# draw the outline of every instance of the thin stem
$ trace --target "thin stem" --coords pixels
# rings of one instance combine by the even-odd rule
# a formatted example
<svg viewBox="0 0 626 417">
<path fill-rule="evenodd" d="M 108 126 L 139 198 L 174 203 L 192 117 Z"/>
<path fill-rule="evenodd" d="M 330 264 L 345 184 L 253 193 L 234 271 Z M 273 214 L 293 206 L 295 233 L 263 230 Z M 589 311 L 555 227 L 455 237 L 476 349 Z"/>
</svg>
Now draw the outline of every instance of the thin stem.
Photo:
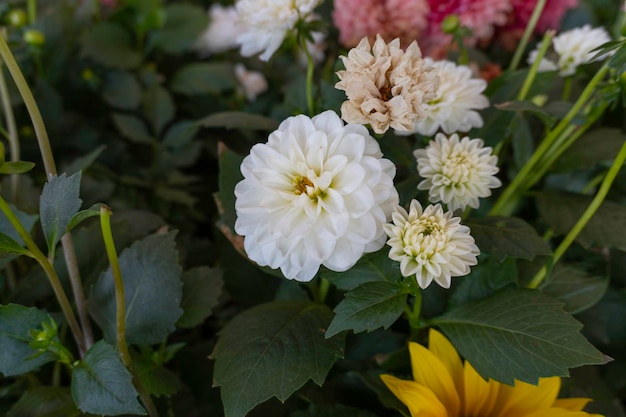
<svg viewBox="0 0 626 417">
<path fill-rule="evenodd" d="M 518 100 L 525 100 L 538 72 L 539 66 L 549 47 L 555 32 L 550 30 L 545 33 L 541 44 L 536 57 L 526 77 L 522 87 L 517 97 Z"/>
<path fill-rule="evenodd" d="M 43 254 L 30 235 L 25 229 L 11 209 L 7 202 L 0 196 L 0 209 L 5 215 L 25 243 L 32 257 L 37 260 L 45 272 L 58 300 L 62 310 L 78 346 L 81 357 L 83 357 L 86 351 L 84 340 L 84 336 L 76 318 L 56 272 L 52 265 L 45 255 Z"/>
<path fill-rule="evenodd" d="M 573 76 L 568 76 L 564 78 L 563 92 L 562 95 L 562 101 L 568 101 L 571 93 L 571 91 L 573 80 Z"/>
<path fill-rule="evenodd" d="M 567 114 L 556 127 L 549 131 L 545 138 L 530 158 L 500 196 L 490 211 L 489 215 L 510 215 L 514 209 L 520 194 L 526 184 L 527 177 L 536 169 L 538 163 L 551 148 L 553 144 L 570 124 L 570 123 L 594 92 L 597 85 L 604 77 L 609 69 L 606 63 L 595 75 L 585 88 L 576 102 Z"/>
<path fill-rule="evenodd" d="M 15 118 L 11 104 L 3 68 L 3 60 L 0 58 L 0 98 L 4 111 L 7 129 L 7 139 L 9 144 L 11 161 L 19 161 L 20 157 L 20 147 Z M 11 177 L 11 200 L 15 203 L 17 199 L 17 195 L 19 187 L 19 175 L 14 173 Z M 1 32 L 0 36 L 4 36 Z"/>
<path fill-rule="evenodd" d="M 307 60 L 306 87 L 306 92 L 308 111 L 310 116 L 313 116 L 315 114 L 315 110 L 313 96 L 313 85 L 314 65 L 314 61 L 312 56 L 308 48 L 306 37 L 299 35 L 301 47 L 306 56 Z"/>
<path fill-rule="evenodd" d="M 411 309 L 406 305 L 405 311 L 407 315 L 410 326 L 413 332 L 421 328 L 420 324 L 420 320 L 422 301 L 422 290 L 418 288 L 411 292 L 415 294 L 414 295 L 413 305 Z"/>
<path fill-rule="evenodd" d="M 149 394 L 134 371 L 131 357 L 126 340 L 126 335 L 125 322 L 126 320 L 124 286 L 123 281 L 112 232 L 110 220 L 111 212 L 109 207 L 102 205 L 100 211 L 100 220 L 103 239 L 110 264 L 114 281 L 116 305 L 116 343 L 122 362 L 129 370 L 133 376 L 134 384 L 145 407 L 151 417 L 158 417 L 158 412 Z"/>
<path fill-rule="evenodd" d="M 545 6 L 547 0 L 538 0 L 536 4 L 530 19 L 526 27 L 522 37 L 517 47 L 512 60 L 508 69 L 510 71 L 517 69 L 521 60 L 522 56 L 525 51 L 529 41 Z"/>
<path fill-rule="evenodd" d="M 322 277 L 319 278 L 319 283 L 317 297 L 317 301 L 322 304 L 324 303 L 329 289 L 330 287 L 330 282 L 326 279 Z"/>
<path fill-rule="evenodd" d="M 607 173 L 596 195 L 583 214 L 561 243 L 554 252 L 553 260 L 553 264 L 556 264 L 585 227 L 604 201 L 612 184 L 623 165 L 626 159 L 626 142 L 622 146 L 611 167 Z M 537 288 L 543 281 L 547 275 L 547 268 L 545 265 L 536 275 L 529 284 L 529 288 Z"/>
<path fill-rule="evenodd" d="M 33 24 L 36 20 L 37 16 L 37 5 L 36 0 L 28 0 L 27 3 L 27 10 L 29 22 L 29 24 Z"/>
</svg>

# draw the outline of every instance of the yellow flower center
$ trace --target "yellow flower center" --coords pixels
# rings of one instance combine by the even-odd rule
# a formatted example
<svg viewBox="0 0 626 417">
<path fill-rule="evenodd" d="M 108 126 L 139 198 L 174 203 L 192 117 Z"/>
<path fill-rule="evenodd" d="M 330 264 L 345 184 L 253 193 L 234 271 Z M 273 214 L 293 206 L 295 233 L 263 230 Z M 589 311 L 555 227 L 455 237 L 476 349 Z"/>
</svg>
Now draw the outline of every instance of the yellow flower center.
<svg viewBox="0 0 626 417">
<path fill-rule="evenodd" d="M 304 194 L 308 194 L 307 186 L 308 187 L 315 188 L 313 183 L 310 179 L 305 176 L 296 176 L 294 179 L 295 190 L 295 194 L 298 195 Z"/>
</svg>

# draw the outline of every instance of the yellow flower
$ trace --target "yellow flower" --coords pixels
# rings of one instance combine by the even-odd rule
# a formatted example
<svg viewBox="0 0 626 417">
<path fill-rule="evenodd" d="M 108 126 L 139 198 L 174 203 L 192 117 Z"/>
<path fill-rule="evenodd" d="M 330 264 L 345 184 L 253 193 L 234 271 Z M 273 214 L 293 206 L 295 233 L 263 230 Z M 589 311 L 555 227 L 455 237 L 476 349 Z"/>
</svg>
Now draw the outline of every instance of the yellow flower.
<svg viewBox="0 0 626 417">
<path fill-rule="evenodd" d="M 441 333 L 431 329 L 429 335 L 429 349 L 415 343 L 410 343 L 409 347 L 414 381 L 403 380 L 390 375 L 380 375 L 383 381 L 392 392 L 397 397 L 408 407 L 412 417 L 602 417 L 602 416 L 581 411 L 591 399 L 581 398 L 557 399 L 561 383 L 561 377 L 541 378 L 537 386 L 515 380 L 514 387 L 491 380 L 485 381 L 467 361 L 463 362 L 452 345 Z"/>
</svg>

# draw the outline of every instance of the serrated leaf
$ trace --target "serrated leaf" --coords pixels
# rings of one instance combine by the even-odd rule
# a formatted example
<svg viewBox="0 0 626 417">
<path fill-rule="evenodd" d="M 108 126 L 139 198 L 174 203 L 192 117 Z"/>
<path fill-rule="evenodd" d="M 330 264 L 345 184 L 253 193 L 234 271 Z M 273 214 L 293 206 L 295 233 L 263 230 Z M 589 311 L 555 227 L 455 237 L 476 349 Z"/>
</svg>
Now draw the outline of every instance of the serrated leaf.
<svg viewBox="0 0 626 417">
<path fill-rule="evenodd" d="M 218 305 L 218 299 L 221 294 L 224 283 L 222 276 L 224 272 L 220 269 L 205 267 L 196 267 L 184 272 L 182 276 L 183 286 L 183 292 L 181 306 L 184 312 L 177 322 L 177 327 L 188 328 L 192 328 L 200 324 L 208 317 L 212 314 L 212 310 Z"/>
<path fill-rule="evenodd" d="M 199 95 L 218 94 L 224 91 L 234 89 L 236 83 L 234 73 L 233 65 L 226 62 L 212 62 L 208 63 L 195 63 L 187 65 L 179 69 L 173 76 L 170 87 L 173 92 L 191 96 Z"/>
<path fill-rule="evenodd" d="M 609 284 L 609 279 L 598 276 L 591 276 L 586 273 L 571 266 L 565 266 L 557 265 L 551 275 L 547 283 L 542 289 L 544 293 L 565 303 L 564 309 L 571 314 L 577 314 L 595 305 L 605 294 Z"/>
<path fill-rule="evenodd" d="M 323 335 L 332 317 L 332 312 L 327 306 L 308 302 L 274 302 L 254 307 L 237 316 L 223 328 L 211 357 L 215 359 L 214 386 L 221 386 L 221 394 L 226 417 L 242 417 L 255 406 L 275 396 L 283 402 L 310 379 L 319 385 L 323 383 L 335 360 L 343 355 L 344 338 L 341 334 L 327 340 Z"/>
<path fill-rule="evenodd" d="M 148 49 L 155 47 L 167 52 L 175 54 L 184 52 L 191 49 L 202 31 L 206 28 L 209 22 L 208 17 L 205 10 L 199 6 L 188 4 L 172 4 L 164 7 L 165 21 L 164 25 L 159 29 L 152 31 L 148 40 Z"/>
<path fill-rule="evenodd" d="M 113 114 L 112 118 L 115 125 L 123 136 L 129 139 L 133 142 L 138 143 L 150 144 L 155 142 L 154 138 L 150 134 L 145 123 L 140 119 L 136 117 L 122 114 Z"/>
<path fill-rule="evenodd" d="M 531 260 L 536 256 L 541 255 L 550 255 L 552 251 L 545 241 L 538 235 L 534 228 L 524 221 L 518 218 L 494 216 L 478 219 L 473 219 L 467 223 L 471 230 L 471 234 L 474 238 L 480 250 L 497 258 L 501 258 L 510 257 Z"/>
<path fill-rule="evenodd" d="M 151 87 L 144 91 L 142 98 L 142 108 L 143 112 L 150 123 L 155 135 L 159 136 L 161 133 L 165 125 L 169 123 L 174 117 L 175 111 L 175 106 L 172 98 L 169 92 L 158 84 L 153 84 Z"/>
<path fill-rule="evenodd" d="M 542 377 L 569 375 L 568 368 L 586 365 L 607 363 L 606 357 L 593 346 L 579 332 L 583 326 L 562 309 L 563 303 L 547 296 L 537 290 L 521 289 L 508 289 L 486 299 L 462 305 L 431 321 L 433 325 L 439 326 L 457 349 L 485 379 L 490 378 L 511 385 L 515 379 L 534 384 Z"/>
<path fill-rule="evenodd" d="M 175 330 L 175 324 L 183 312 L 180 306 L 182 294 L 181 268 L 178 263 L 178 252 L 175 247 L 175 231 L 164 234 L 154 234 L 136 242 L 130 247 L 122 252 L 119 258 L 120 268 L 123 280 L 126 305 L 126 324 L 127 340 L 129 344 L 147 345 L 163 342 L 171 332 Z M 105 340 L 115 341 L 115 296 L 112 272 L 110 268 L 101 275 L 93 287 L 88 305 L 91 315 L 100 326 L 105 334 Z"/>
<path fill-rule="evenodd" d="M 7 413 L 5 417 L 77 417 L 82 415 L 73 402 L 69 388 L 61 387 L 38 386 L 26 391 Z"/>
<path fill-rule="evenodd" d="M 81 172 L 78 172 L 68 177 L 64 174 L 53 177 L 44 185 L 40 200 L 40 215 L 41 223 L 48 247 L 48 251 L 52 253 L 57 243 L 65 233 L 66 229 L 72 218 L 76 214 L 80 208 L 82 201 L 79 197 L 81 176 Z"/>
<path fill-rule="evenodd" d="M 226 112 L 214 113 L 197 121 L 196 123 L 201 126 L 208 128 L 244 129 L 273 131 L 278 128 L 279 124 L 276 120 L 256 114 L 236 111 L 228 111 Z"/>
<path fill-rule="evenodd" d="M 345 330 L 353 330 L 356 334 L 366 330 L 370 332 L 381 327 L 386 329 L 394 323 L 402 313 L 406 304 L 407 295 L 409 292 L 408 288 L 397 283 L 387 282 L 368 282 L 347 293 L 344 300 L 340 302 L 334 310 L 336 314 L 326 332 L 326 338 L 331 337 Z"/>
<path fill-rule="evenodd" d="M 517 280 L 517 271 L 516 260 L 513 258 L 508 258 L 502 261 L 497 260 L 491 257 L 487 259 L 483 257 L 476 266 L 472 267 L 470 274 L 459 279 L 455 279 L 454 293 L 450 299 L 450 306 L 456 306 L 488 297 L 505 288 L 516 284 Z"/>
<path fill-rule="evenodd" d="M 132 73 L 124 71 L 112 71 L 105 76 L 102 92 L 102 96 L 109 105 L 116 108 L 127 110 L 135 109 L 140 105 L 142 89 L 136 78 Z"/>
<path fill-rule="evenodd" d="M 338 289 L 350 291 L 356 288 L 360 285 L 369 282 L 379 282 L 383 281 L 390 282 L 398 282 L 402 277 L 399 263 L 390 259 L 388 255 L 389 251 L 388 248 L 383 248 L 377 252 L 367 254 L 360 259 L 352 268 L 347 271 L 339 273 L 324 269 L 320 273 L 322 277 L 327 279 L 335 285 Z"/>
<path fill-rule="evenodd" d="M 0 372 L 6 376 L 19 375 L 36 369 L 45 364 L 54 360 L 56 358 L 50 353 L 46 352 L 40 355 L 36 355 L 38 352 L 29 346 L 31 340 L 30 330 L 42 328 L 42 323 L 52 321 L 51 317 L 46 313 L 35 308 L 28 308 L 24 306 L 16 304 L 10 304 L 8 305 L 0 305 Z"/>
<path fill-rule="evenodd" d="M 36 165 L 32 162 L 22 161 L 9 161 L 11 162 L 6 162 L 0 166 L 0 174 L 22 174 L 28 172 Z"/>
<path fill-rule="evenodd" d="M 141 63 L 142 55 L 132 47 L 130 34 L 122 27 L 116 24 L 108 22 L 102 22 L 96 24 L 93 28 L 84 35 L 82 42 L 82 55 L 87 56 L 93 59 L 97 62 L 110 67 L 124 69 L 135 68 Z"/>
<path fill-rule="evenodd" d="M 15 255 L 23 255 L 32 256 L 31 252 L 23 247 L 10 237 L 0 232 L 0 259 L 3 259 L 11 257 Z"/>
<path fill-rule="evenodd" d="M 69 232 L 75 227 L 87 219 L 93 217 L 100 216 L 100 209 L 102 205 L 101 203 L 97 203 L 92 206 L 86 210 L 82 210 L 75 214 L 70 221 L 66 229 L 66 232 Z"/>
<path fill-rule="evenodd" d="M 137 376 L 141 381 L 143 386 L 149 394 L 156 397 L 165 396 L 169 397 L 178 391 L 181 387 L 181 383 L 177 375 L 160 365 L 146 359 L 140 359 L 133 362 L 134 368 Z"/>
<path fill-rule="evenodd" d="M 587 248 L 592 245 L 614 247 L 626 250 L 626 206 L 605 200 L 575 240 Z M 552 228 L 556 235 L 567 234 L 576 223 L 592 201 L 592 197 L 563 192 L 552 191 L 536 193 L 537 207 L 541 215 Z"/>
<path fill-rule="evenodd" d="M 83 359 L 73 368 L 71 387 L 73 399 L 80 410 L 91 414 L 106 415 L 136 414 L 143 415 L 147 414 L 137 399 L 137 393 L 132 383 L 132 378 L 130 373 L 124 366 L 116 349 L 112 346 L 103 341 L 99 341 L 90 348 Z"/>
</svg>

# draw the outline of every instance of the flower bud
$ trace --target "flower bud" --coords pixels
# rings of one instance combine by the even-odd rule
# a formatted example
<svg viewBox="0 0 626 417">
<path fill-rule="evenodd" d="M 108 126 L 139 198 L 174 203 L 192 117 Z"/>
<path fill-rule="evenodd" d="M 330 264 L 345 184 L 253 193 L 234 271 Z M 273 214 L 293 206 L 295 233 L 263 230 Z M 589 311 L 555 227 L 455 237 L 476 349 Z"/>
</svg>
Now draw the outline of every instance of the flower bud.
<svg viewBox="0 0 626 417">
<path fill-rule="evenodd" d="M 444 33 L 449 34 L 454 34 L 458 29 L 460 25 L 460 21 L 459 17 L 455 14 L 451 14 L 447 16 L 446 16 L 442 22 L 441 24 L 441 28 Z"/>
<path fill-rule="evenodd" d="M 7 23 L 11 26 L 19 28 L 25 25 L 28 21 L 27 15 L 23 9 L 12 9 L 8 14 L 6 18 Z"/>
<path fill-rule="evenodd" d="M 26 42 L 31 45 L 36 46 L 43 46 L 45 43 L 45 36 L 40 31 L 36 30 L 29 30 L 24 33 L 23 37 L 25 41 Z"/>
</svg>

